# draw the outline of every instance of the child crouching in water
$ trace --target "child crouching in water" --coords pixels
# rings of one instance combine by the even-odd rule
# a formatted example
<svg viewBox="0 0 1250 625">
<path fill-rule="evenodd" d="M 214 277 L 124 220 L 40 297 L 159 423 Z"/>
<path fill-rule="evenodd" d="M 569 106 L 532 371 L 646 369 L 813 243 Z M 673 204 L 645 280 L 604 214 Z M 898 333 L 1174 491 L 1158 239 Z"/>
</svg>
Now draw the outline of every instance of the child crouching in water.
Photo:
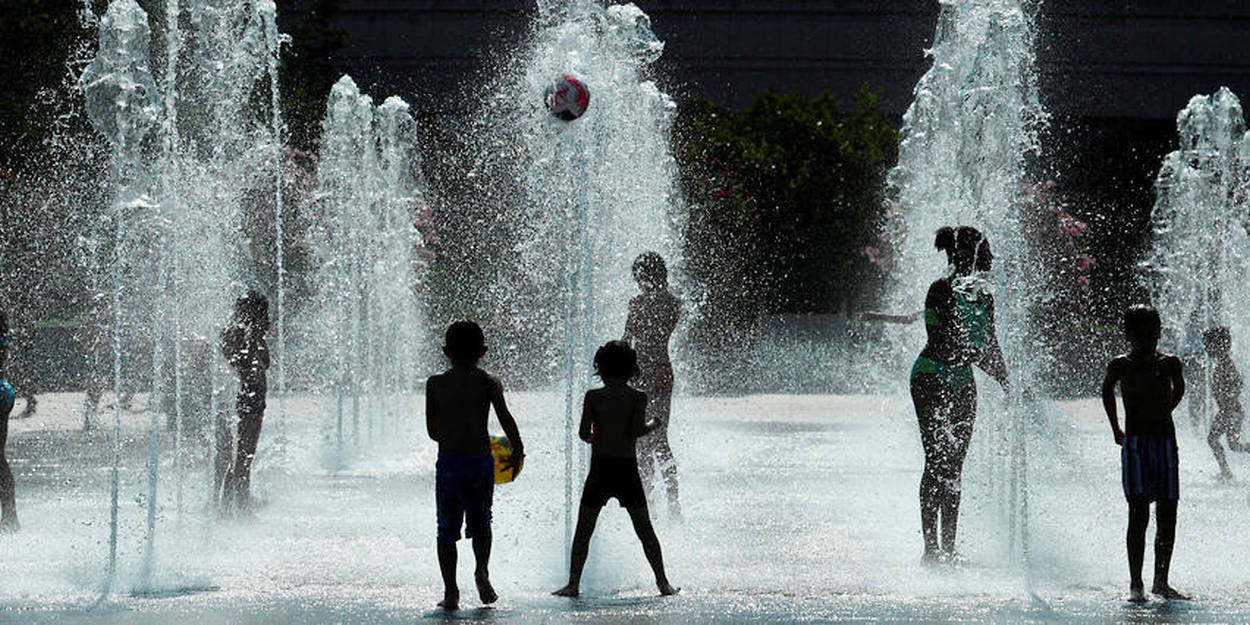
<svg viewBox="0 0 1250 625">
<path fill-rule="evenodd" d="M 624 341 L 611 341 L 597 350 L 594 359 L 596 374 L 602 379 L 604 387 L 586 392 L 579 430 L 580 439 L 592 445 L 590 470 L 584 486 L 571 553 L 570 579 L 567 585 L 552 594 L 574 598 L 579 595 L 581 575 L 588 556 L 589 545 L 600 511 L 610 498 L 615 498 L 627 511 L 652 569 L 661 595 L 673 595 L 680 591 L 670 584 L 665 574 L 660 544 L 651 522 L 639 472 L 636 451 L 636 440 L 661 425 L 656 419 L 646 420 L 647 395 L 628 386 L 628 380 L 638 373 L 637 353 Z"/>
<path fill-rule="evenodd" d="M 1184 396 L 1185 386 L 1181 364 L 1177 357 L 1159 352 L 1157 347 L 1161 332 L 1161 321 L 1157 310 L 1148 305 L 1133 305 L 1124 316 L 1124 331 L 1132 350 L 1111 360 L 1102 388 L 1102 398 L 1116 444 L 1121 445 L 1122 482 L 1129 509 L 1129 517 L 1126 541 L 1131 578 L 1130 601 L 1141 602 L 1146 600 L 1142 575 L 1146 534 L 1152 501 L 1156 504 L 1155 572 L 1151 592 L 1166 599 L 1190 599 L 1169 585 L 1168 575 L 1174 543 L 1179 493 L 1179 478 L 1176 435 L 1171 413 Z M 1118 383 L 1125 411 L 1125 427 L 1120 429 L 1114 392 Z"/>
</svg>

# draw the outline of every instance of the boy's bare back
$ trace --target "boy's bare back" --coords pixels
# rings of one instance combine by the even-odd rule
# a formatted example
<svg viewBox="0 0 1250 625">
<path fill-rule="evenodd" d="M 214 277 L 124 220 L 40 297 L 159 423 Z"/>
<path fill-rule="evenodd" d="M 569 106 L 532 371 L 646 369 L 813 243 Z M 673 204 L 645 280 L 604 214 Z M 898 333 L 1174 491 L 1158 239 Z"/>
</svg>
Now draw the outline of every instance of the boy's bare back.
<svg viewBox="0 0 1250 625">
<path fill-rule="evenodd" d="M 489 438 L 487 426 L 490 408 L 493 402 L 502 401 L 502 384 L 498 379 L 477 367 L 454 367 L 448 371 L 430 377 L 426 384 L 427 414 L 437 415 L 437 438 L 440 453 L 459 455 L 481 455 L 490 453 Z"/>
<path fill-rule="evenodd" d="M 636 459 L 636 439 L 646 433 L 646 394 L 623 384 L 610 384 L 605 387 L 588 391 L 585 396 L 579 434 L 582 439 L 592 443 L 592 452 L 595 456 Z"/>
<path fill-rule="evenodd" d="M 1173 355 L 1157 352 L 1152 355 L 1146 356 L 1133 353 L 1116 356 L 1108 366 L 1108 381 L 1119 383 L 1125 410 L 1125 434 L 1150 437 L 1175 437 L 1175 431 L 1171 412 L 1179 402 L 1184 390 L 1181 362 Z"/>
</svg>

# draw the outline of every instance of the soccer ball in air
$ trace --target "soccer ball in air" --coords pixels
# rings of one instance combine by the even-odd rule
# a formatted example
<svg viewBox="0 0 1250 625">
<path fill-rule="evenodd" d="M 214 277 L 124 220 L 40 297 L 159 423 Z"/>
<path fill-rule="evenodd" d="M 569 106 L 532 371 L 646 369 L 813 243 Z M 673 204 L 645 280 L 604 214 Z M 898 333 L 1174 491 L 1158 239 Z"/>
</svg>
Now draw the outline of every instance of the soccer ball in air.
<svg viewBox="0 0 1250 625">
<path fill-rule="evenodd" d="M 570 75 L 563 75 L 554 81 L 546 90 L 545 100 L 548 110 L 556 117 L 567 122 L 572 121 L 580 117 L 588 109 L 590 94 L 586 86 L 578 79 Z"/>
</svg>

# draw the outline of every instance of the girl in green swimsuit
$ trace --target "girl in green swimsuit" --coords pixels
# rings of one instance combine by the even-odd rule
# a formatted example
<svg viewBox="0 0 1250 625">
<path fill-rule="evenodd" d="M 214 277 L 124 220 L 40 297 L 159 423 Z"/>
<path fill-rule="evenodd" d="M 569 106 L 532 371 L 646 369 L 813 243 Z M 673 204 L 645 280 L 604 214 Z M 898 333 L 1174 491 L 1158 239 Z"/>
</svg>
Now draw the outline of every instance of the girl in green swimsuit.
<svg viewBox="0 0 1250 625">
<path fill-rule="evenodd" d="M 911 371 L 910 386 L 925 454 L 925 465 L 919 493 L 926 563 L 956 558 L 955 545 L 963 463 L 971 439 L 976 412 L 976 388 L 972 370 L 973 365 L 979 366 L 1007 389 L 1008 383 L 1005 366 L 994 328 L 994 301 L 983 275 L 991 269 L 992 258 L 988 242 L 980 231 L 967 225 L 956 228 L 942 227 L 936 234 L 935 246 L 948 254 L 950 274 L 933 282 L 926 297 L 924 315 L 928 340 Z M 939 517 L 941 528 L 941 546 L 938 540 Z"/>
<path fill-rule="evenodd" d="M 4 311 L 0 309 L 0 533 L 7 533 L 17 531 L 19 527 L 16 509 L 14 477 L 5 455 L 10 414 L 14 406 L 16 394 L 5 375 L 10 340 L 7 316 Z"/>
</svg>

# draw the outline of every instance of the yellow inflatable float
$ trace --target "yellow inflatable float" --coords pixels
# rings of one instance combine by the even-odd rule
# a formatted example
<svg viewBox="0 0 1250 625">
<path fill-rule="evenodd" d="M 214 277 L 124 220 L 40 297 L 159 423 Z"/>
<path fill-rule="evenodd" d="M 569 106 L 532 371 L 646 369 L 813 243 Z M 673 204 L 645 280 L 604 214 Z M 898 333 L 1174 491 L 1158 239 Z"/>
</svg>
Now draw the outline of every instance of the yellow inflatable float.
<svg viewBox="0 0 1250 625">
<path fill-rule="evenodd" d="M 490 450 L 494 460 L 494 480 L 497 485 L 514 481 L 521 471 L 523 464 L 523 456 L 513 469 L 510 465 L 512 458 L 512 449 L 509 440 L 503 436 L 490 436 Z"/>
</svg>

